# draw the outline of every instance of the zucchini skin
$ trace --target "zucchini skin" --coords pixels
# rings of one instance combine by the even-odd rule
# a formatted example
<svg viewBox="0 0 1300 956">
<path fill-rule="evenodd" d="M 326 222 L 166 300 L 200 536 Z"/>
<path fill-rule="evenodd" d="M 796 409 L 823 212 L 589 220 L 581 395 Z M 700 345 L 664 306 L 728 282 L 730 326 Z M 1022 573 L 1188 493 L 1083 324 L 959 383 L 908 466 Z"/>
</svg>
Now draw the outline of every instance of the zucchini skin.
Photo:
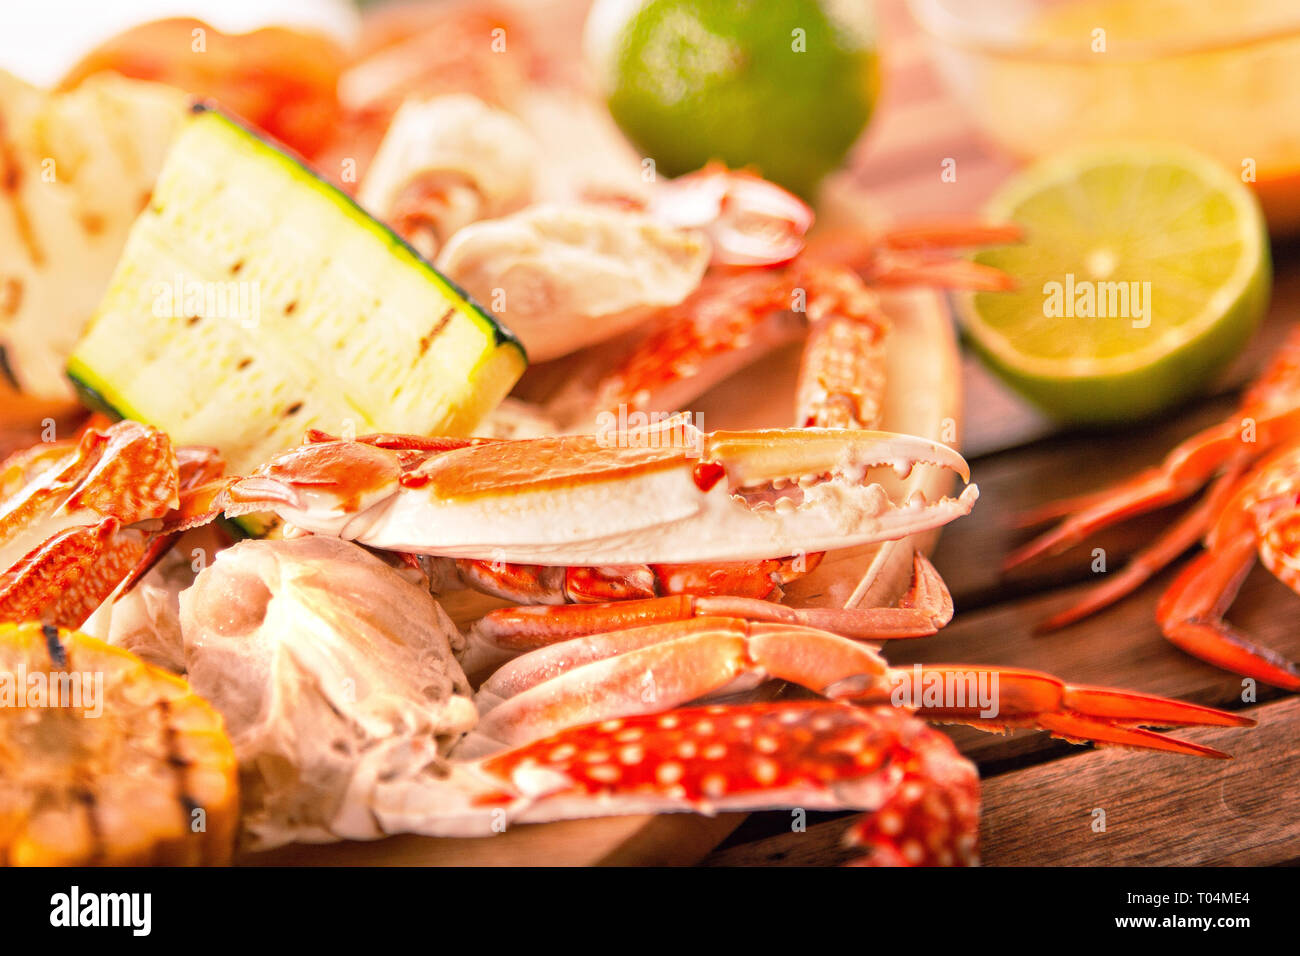
<svg viewBox="0 0 1300 956">
<path fill-rule="evenodd" d="M 123 413 L 106 399 L 102 393 L 79 375 L 70 365 L 67 371 L 67 375 L 80 402 L 92 411 L 101 413 L 111 418 L 116 422 L 130 417 Z"/>
</svg>

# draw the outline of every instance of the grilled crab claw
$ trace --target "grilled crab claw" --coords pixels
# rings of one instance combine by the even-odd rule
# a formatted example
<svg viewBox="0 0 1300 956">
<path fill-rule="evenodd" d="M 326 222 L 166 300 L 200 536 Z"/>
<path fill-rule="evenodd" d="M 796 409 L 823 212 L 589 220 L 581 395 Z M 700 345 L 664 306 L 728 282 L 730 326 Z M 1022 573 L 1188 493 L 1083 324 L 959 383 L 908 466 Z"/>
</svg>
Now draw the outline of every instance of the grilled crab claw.
<svg viewBox="0 0 1300 956">
<path fill-rule="evenodd" d="M 627 433 L 468 443 L 447 450 L 431 449 L 428 440 L 337 441 L 310 443 L 279 456 L 253 476 L 232 483 L 222 503 L 227 515 L 269 510 L 302 530 L 353 540 L 375 548 L 443 556 L 541 565 L 665 563 L 744 560 L 845 547 L 898 538 L 940 526 L 971 510 L 979 492 L 969 484 L 959 497 L 927 501 L 918 495 L 899 505 L 870 472 L 886 465 L 905 475 L 916 463 L 938 466 L 970 478 L 965 461 L 949 447 L 927 439 L 884 432 L 837 429 L 790 429 L 704 433 L 676 419 L 670 426 Z"/>
</svg>

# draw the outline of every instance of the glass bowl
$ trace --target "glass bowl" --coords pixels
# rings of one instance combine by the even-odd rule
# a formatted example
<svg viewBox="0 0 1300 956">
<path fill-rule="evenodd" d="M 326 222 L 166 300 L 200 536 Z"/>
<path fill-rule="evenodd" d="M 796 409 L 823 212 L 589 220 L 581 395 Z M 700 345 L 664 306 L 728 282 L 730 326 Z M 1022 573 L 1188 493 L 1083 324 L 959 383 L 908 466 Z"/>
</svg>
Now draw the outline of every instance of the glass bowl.
<svg viewBox="0 0 1300 956">
<path fill-rule="evenodd" d="M 1256 188 L 1274 233 L 1300 231 L 1300 3 L 1291 0 L 907 0 L 912 13 L 932 42 L 936 66 L 985 134 L 1020 159 L 1032 159 L 1072 144 L 1113 140 L 1170 140 L 1184 143 L 1217 158 Z"/>
</svg>

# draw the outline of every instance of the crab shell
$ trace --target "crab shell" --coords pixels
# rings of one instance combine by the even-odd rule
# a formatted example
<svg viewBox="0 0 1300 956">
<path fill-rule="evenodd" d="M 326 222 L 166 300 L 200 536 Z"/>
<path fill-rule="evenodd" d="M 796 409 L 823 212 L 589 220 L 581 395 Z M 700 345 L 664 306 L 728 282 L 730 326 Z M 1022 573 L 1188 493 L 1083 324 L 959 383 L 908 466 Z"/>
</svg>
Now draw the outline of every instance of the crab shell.
<svg viewBox="0 0 1300 956">
<path fill-rule="evenodd" d="M 891 540 L 934 528 L 970 511 L 979 493 L 971 484 L 958 497 L 929 502 L 919 495 L 900 505 L 870 475 L 870 469 L 889 465 L 903 475 L 922 462 L 952 470 L 969 480 L 966 462 L 949 447 L 923 438 L 882 432 L 835 429 L 798 429 L 703 433 L 688 424 L 675 423 L 670 427 L 630 433 L 477 443 L 430 455 L 413 468 L 399 449 L 346 440 L 307 444 L 278 457 L 254 476 L 232 484 L 222 505 L 228 515 L 270 510 L 299 529 L 353 540 L 375 548 L 462 558 L 548 565 L 742 561 Z"/>
</svg>

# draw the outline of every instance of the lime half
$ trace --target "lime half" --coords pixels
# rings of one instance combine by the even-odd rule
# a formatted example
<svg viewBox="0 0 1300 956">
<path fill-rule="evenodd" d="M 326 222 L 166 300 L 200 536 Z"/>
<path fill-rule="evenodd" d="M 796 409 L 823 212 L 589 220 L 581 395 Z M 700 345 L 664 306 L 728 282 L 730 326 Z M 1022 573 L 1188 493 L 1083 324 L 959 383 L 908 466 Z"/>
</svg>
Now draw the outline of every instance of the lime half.
<svg viewBox="0 0 1300 956">
<path fill-rule="evenodd" d="M 1200 389 L 1243 348 L 1268 305 L 1271 265 L 1265 223 L 1254 195 L 1229 172 L 1202 155 L 1179 147 L 1156 145 L 1089 147 L 1053 157 L 1013 177 L 988 204 L 990 216 L 1020 223 L 1026 232 L 1023 244 L 980 251 L 975 260 L 1010 273 L 1019 284 L 1012 292 L 964 294 L 957 299 L 965 330 L 976 350 L 1007 383 L 1053 416 L 1069 422 L 1098 424 L 1143 418 L 1172 405 Z"/>
</svg>

